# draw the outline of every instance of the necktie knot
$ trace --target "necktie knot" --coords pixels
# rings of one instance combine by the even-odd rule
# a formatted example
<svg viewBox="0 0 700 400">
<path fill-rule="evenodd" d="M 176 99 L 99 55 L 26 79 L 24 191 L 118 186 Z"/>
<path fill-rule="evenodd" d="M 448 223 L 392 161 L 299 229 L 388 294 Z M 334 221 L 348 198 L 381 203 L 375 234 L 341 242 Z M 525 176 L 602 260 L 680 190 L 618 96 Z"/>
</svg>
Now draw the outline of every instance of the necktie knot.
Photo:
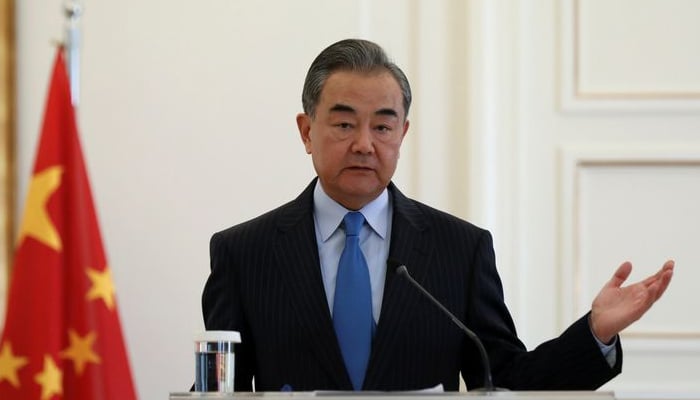
<svg viewBox="0 0 700 400">
<path fill-rule="evenodd" d="M 365 219 L 361 212 L 353 211 L 354 212 L 349 212 L 345 215 L 344 220 L 345 232 L 346 236 L 359 236 L 360 231 L 364 223 Z"/>
</svg>

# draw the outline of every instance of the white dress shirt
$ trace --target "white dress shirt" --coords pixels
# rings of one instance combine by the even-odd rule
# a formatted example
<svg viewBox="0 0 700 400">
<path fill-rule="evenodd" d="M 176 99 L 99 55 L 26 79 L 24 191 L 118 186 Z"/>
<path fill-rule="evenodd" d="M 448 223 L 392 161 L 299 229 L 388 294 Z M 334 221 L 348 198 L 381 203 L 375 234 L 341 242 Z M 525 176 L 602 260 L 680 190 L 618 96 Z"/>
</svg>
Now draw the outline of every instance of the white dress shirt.
<svg viewBox="0 0 700 400">
<path fill-rule="evenodd" d="M 388 258 L 391 232 L 392 205 L 386 188 L 377 198 L 359 210 L 364 215 L 366 222 L 363 226 L 360 233 L 360 246 L 367 262 L 369 270 L 372 298 L 372 309 L 374 321 L 378 324 L 382 301 L 387 267 L 386 263 Z M 345 215 L 350 211 L 332 199 L 324 191 L 321 184 L 318 180 L 314 192 L 314 217 L 316 236 L 319 253 L 322 277 L 330 312 L 332 314 L 337 271 L 339 262 L 345 243 L 345 235 L 343 230 L 339 229 Z"/>
</svg>

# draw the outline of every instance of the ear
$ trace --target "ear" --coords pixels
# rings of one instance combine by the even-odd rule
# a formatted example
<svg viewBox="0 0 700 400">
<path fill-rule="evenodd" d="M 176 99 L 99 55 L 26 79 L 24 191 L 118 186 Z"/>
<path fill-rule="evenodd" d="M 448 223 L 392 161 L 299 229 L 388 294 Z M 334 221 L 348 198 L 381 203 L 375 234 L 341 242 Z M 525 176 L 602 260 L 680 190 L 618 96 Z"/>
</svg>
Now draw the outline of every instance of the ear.
<svg viewBox="0 0 700 400">
<path fill-rule="evenodd" d="M 401 139 L 400 143 L 402 143 L 408 131 L 409 127 L 409 120 L 405 120 L 401 137 Z M 399 150 L 397 156 L 397 158 L 400 158 L 400 147 L 399 145 Z"/>
<path fill-rule="evenodd" d="M 299 113 L 296 118 L 298 128 L 301 139 L 304 144 L 307 154 L 311 154 L 312 150 L 311 143 L 311 118 L 305 113 Z"/>
<path fill-rule="evenodd" d="M 409 127 L 409 121 L 407 118 L 404 123 L 402 136 L 402 140 L 404 139 L 406 134 L 407 134 Z"/>
</svg>

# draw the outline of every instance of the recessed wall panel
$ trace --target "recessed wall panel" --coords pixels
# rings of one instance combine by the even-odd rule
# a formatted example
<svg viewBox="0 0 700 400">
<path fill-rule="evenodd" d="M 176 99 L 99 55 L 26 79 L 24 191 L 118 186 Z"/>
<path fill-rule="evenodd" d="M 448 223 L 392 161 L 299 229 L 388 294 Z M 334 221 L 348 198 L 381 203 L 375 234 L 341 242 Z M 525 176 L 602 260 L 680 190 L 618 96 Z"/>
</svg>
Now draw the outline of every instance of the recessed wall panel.
<svg viewBox="0 0 700 400">
<path fill-rule="evenodd" d="M 688 313 L 677 310 L 700 310 L 700 250 L 700 164 L 684 163 L 604 163 L 579 165 L 578 176 L 576 223 L 577 236 L 575 249 L 577 260 L 573 278 L 579 294 L 578 307 L 580 312 L 585 312 L 600 288 L 608 281 L 619 264 L 628 259 L 635 267 L 627 283 L 636 282 L 652 274 L 669 258 L 675 259 L 677 264 L 674 278 L 668 291 L 647 315 L 625 332 L 633 335 L 700 336 L 700 318 L 688 318 Z"/>
<path fill-rule="evenodd" d="M 598 97 L 700 97 L 700 25 L 697 21 L 700 14 L 700 2 L 693 0 L 578 0 L 574 2 L 576 90 L 578 95 Z"/>
</svg>

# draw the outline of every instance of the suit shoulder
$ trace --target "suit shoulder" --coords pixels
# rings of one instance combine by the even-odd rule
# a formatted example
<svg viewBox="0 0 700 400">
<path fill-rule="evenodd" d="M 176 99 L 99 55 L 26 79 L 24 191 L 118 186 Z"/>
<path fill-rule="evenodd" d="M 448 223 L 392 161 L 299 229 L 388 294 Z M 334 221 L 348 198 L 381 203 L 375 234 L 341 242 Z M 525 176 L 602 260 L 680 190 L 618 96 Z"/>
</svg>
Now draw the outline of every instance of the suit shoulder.
<svg viewBox="0 0 700 400">
<path fill-rule="evenodd" d="M 479 235 L 489 233 L 486 229 L 480 227 L 466 220 L 418 201 L 410 199 L 425 218 L 430 226 L 445 226 L 454 229 L 465 230 L 473 234 Z"/>
<path fill-rule="evenodd" d="M 293 200 L 283 205 L 251 219 L 232 226 L 213 234 L 212 240 L 218 239 L 227 241 L 231 239 L 242 240 L 250 239 L 257 240 L 261 237 L 268 236 L 276 230 L 282 222 L 291 218 L 300 218 L 302 214 L 295 213 L 294 208 L 298 208 Z"/>
</svg>

